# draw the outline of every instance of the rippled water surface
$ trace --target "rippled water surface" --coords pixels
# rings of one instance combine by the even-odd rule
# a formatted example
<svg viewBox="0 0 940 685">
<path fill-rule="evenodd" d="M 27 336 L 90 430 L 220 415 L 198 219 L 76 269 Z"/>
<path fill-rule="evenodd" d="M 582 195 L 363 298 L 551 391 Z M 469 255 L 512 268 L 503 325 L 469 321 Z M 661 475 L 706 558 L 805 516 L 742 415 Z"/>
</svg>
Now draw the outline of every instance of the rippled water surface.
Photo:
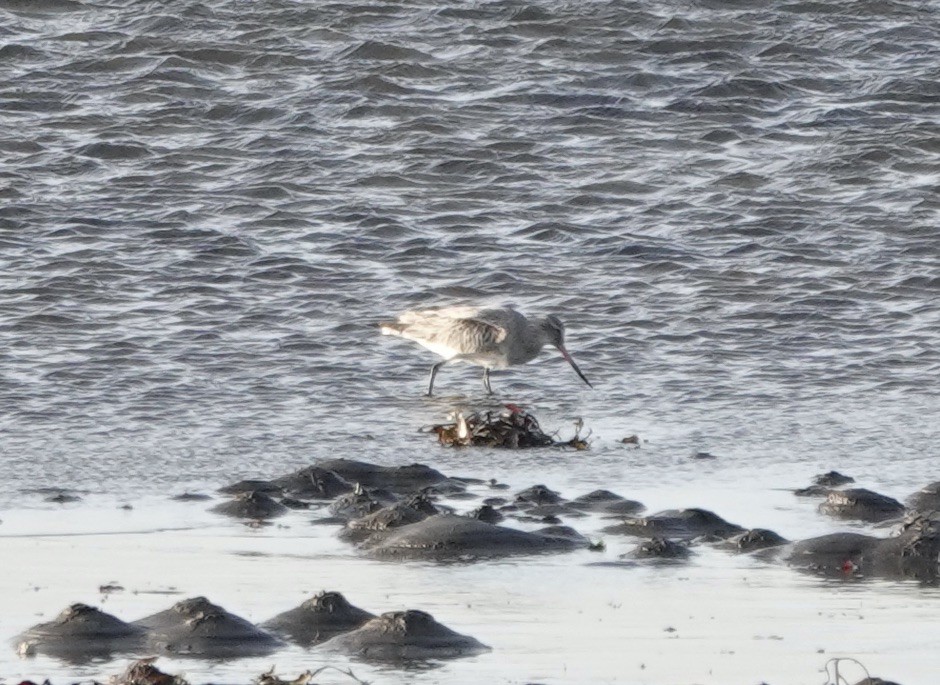
<svg viewBox="0 0 940 685">
<path fill-rule="evenodd" d="M 932 1 L 563 1 L 163 2 L 0 1 L 0 503 L 5 510 L 45 506 L 23 489 L 63 485 L 100 497 L 133 498 L 281 473 L 323 457 L 346 456 L 386 463 L 422 461 L 454 473 L 501 478 L 521 487 L 540 479 L 569 493 L 605 486 L 657 506 L 708 505 L 746 525 L 775 524 L 792 538 L 833 528 L 804 505 L 769 493 L 806 483 L 820 469 L 838 468 L 897 498 L 937 478 L 940 359 L 940 11 Z M 597 389 L 586 388 L 557 355 L 493 376 L 499 399 L 529 406 L 548 428 L 567 431 L 578 416 L 595 432 L 588 453 L 507 453 L 441 450 L 416 428 L 483 401 L 478 369 L 444 368 L 433 400 L 421 396 L 432 355 L 408 343 L 378 336 L 375 322 L 405 309 L 453 303 L 514 303 L 524 312 L 556 312 L 568 325 L 568 346 Z M 537 671 L 538 651 L 517 652 L 505 678 L 574 677 Z M 618 443 L 633 432 L 649 441 L 638 451 Z M 698 449 L 721 457 L 704 465 L 686 458 Z M 499 626 L 493 607 L 470 621 Z M 725 674 L 758 682 L 760 670 Z M 815 682 L 820 674 L 802 672 L 790 682 Z M 688 681 L 713 681 L 691 669 Z"/>
</svg>

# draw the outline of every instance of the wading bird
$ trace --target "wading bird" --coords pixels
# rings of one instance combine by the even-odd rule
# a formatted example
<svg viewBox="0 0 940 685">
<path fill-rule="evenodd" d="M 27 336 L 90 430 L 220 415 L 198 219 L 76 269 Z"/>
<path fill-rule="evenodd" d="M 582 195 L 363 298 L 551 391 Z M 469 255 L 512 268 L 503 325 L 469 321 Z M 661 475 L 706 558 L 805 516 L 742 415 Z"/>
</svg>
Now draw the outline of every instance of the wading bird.
<svg viewBox="0 0 940 685">
<path fill-rule="evenodd" d="M 544 345 L 549 344 L 557 348 L 583 381 L 593 388 L 564 346 L 564 325 L 556 316 L 550 315 L 530 320 L 511 307 L 492 308 L 449 307 L 444 308 L 404 312 L 395 322 L 380 323 L 382 334 L 394 335 L 414 341 L 444 358 L 431 367 L 427 392 L 428 397 L 432 394 L 435 377 L 442 366 L 449 363 L 463 362 L 484 366 L 483 382 L 487 392 L 492 393 L 490 382 L 490 370 L 526 363 L 537 357 Z"/>
</svg>

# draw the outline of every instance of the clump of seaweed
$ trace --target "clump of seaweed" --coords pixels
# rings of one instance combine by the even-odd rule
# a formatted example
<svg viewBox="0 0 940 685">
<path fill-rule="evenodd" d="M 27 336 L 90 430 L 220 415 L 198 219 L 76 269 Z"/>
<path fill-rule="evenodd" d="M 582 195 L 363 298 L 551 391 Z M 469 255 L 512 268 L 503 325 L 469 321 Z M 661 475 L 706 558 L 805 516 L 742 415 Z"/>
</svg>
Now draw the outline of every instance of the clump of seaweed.
<svg viewBox="0 0 940 685">
<path fill-rule="evenodd" d="M 543 431 L 534 416 L 513 404 L 507 404 L 504 411 L 495 412 L 488 410 L 465 415 L 458 411 L 452 415 L 453 423 L 435 425 L 430 428 L 430 432 L 436 433 L 441 444 L 447 446 L 481 446 L 514 449 L 537 447 L 570 447 L 580 450 L 588 449 L 587 434 L 582 437 L 583 422 L 580 418 L 575 424 L 575 435 L 570 440 L 561 441 Z"/>
<path fill-rule="evenodd" d="M 562 446 L 568 446 L 578 450 L 586 450 L 590 447 L 587 438 L 590 437 L 592 431 L 589 429 L 587 434 L 582 437 L 581 432 L 584 427 L 583 419 L 578 418 L 575 423 L 575 435 L 569 440 L 562 443 Z"/>
</svg>

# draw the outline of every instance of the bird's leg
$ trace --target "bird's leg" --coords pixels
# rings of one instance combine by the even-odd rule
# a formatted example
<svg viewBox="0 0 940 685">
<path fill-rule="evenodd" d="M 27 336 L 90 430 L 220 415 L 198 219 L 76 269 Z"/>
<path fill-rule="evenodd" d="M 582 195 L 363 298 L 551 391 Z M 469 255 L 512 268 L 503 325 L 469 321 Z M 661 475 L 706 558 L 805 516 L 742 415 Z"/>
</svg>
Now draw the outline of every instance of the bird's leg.
<svg viewBox="0 0 940 685">
<path fill-rule="evenodd" d="M 491 395 L 494 394 L 490 384 L 490 371 L 489 367 L 484 367 L 483 383 L 487 393 Z"/>
<path fill-rule="evenodd" d="M 429 379 L 427 392 L 427 396 L 432 396 L 433 386 L 436 375 L 440 368 L 446 364 L 448 360 L 443 360 L 443 361 L 436 363 L 431 368 Z"/>
</svg>

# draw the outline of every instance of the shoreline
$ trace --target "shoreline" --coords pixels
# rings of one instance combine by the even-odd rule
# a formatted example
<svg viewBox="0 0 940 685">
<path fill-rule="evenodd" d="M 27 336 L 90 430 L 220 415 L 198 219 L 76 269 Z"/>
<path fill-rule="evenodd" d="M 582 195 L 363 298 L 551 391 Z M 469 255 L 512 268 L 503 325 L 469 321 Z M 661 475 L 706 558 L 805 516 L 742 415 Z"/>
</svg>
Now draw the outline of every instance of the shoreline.
<svg viewBox="0 0 940 685">
<path fill-rule="evenodd" d="M 179 673 L 195 684 L 224 677 L 241 684 L 277 665 L 277 673 L 285 676 L 327 664 L 352 668 L 361 678 L 377 683 L 575 682 L 722 683 L 745 680 L 817 684 L 823 663 L 834 656 L 857 657 L 873 674 L 911 683 L 922 682 L 932 670 L 927 645 L 940 636 L 930 609 L 940 590 L 887 580 L 835 581 L 805 575 L 783 565 L 703 546 L 687 565 L 641 564 L 628 568 L 591 566 L 601 560 L 614 560 L 637 540 L 608 534 L 604 553 L 583 550 L 557 555 L 520 557 L 467 564 L 379 561 L 361 556 L 354 547 L 337 539 L 335 526 L 310 525 L 310 511 L 295 511 L 257 530 L 207 511 L 212 502 L 170 502 L 155 495 L 139 500 L 131 511 L 100 507 L 98 497 L 67 505 L 67 520 L 54 508 L 3 511 L 0 542 L 11 559 L 28 559 L 0 579 L 0 595 L 8 599 L 8 609 L 0 620 L 0 631 L 6 640 L 36 622 L 48 619 L 78 600 L 131 620 L 163 609 L 181 598 L 202 595 L 257 624 L 323 590 L 338 590 L 357 605 L 375 613 L 410 608 L 425 610 L 447 626 L 476 637 L 494 649 L 490 654 L 440 662 L 427 671 L 398 671 L 290 645 L 268 657 L 221 663 L 161 656 L 158 665 L 166 673 Z M 9 678 L 51 678 L 53 683 L 119 673 L 125 660 L 70 668 L 45 657 L 19 659 L 12 649 L 0 657 L 0 670 Z M 788 492 L 758 492 L 780 523 L 806 521 L 806 505 Z M 860 528 L 820 517 L 820 529 Z M 118 583 L 124 591 L 100 593 L 98 587 Z M 720 513 L 748 505 L 727 501 Z M 574 527 L 591 533 L 591 526 L 575 520 Z M 147 528 L 145 523 L 156 519 L 168 525 Z"/>
</svg>

